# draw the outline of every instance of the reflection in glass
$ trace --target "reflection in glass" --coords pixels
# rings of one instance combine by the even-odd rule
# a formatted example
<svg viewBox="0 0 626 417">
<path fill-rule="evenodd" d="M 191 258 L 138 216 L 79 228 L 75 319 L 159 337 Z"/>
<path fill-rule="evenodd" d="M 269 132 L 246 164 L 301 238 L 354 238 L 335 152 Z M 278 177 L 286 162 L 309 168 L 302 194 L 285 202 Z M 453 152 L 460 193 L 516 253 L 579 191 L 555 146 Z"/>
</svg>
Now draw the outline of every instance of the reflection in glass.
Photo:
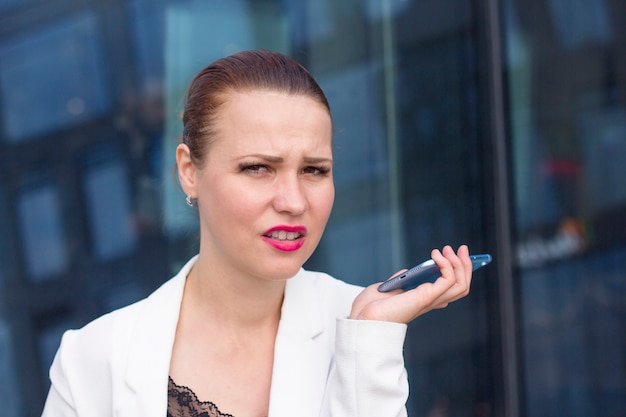
<svg viewBox="0 0 626 417">
<path fill-rule="evenodd" d="M 623 2 L 612 0 L 565 0 L 533 1 L 507 0 L 506 30 L 511 119 L 511 137 L 515 167 L 517 258 L 519 270 L 520 303 L 526 415 L 530 416 L 563 415 L 573 417 L 626 415 L 626 332 L 626 289 L 624 278 L 626 251 L 626 182 L 624 178 L 626 155 L 626 113 L 623 41 L 620 31 L 624 26 Z"/>
<path fill-rule="evenodd" d="M 334 163 L 336 167 L 334 178 L 337 187 L 349 187 L 387 178 L 387 160 L 385 134 L 383 101 L 377 96 L 375 89 L 362 88 L 366 85 L 375 85 L 382 73 L 381 66 L 365 60 L 365 62 L 335 72 L 331 74 L 318 77 L 318 81 L 325 92 L 333 110 L 334 138 Z"/>
<path fill-rule="evenodd" d="M 579 120 L 583 150 L 584 178 L 584 191 L 589 197 L 585 202 L 584 210 L 586 214 L 593 215 L 620 205 L 626 205 L 626 181 L 624 176 L 626 160 L 626 105 L 584 113 Z"/>
<path fill-rule="evenodd" d="M 524 274 L 522 294 L 524 300 L 523 319 L 525 334 L 524 354 L 526 377 L 527 407 L 529 416 L 560 415 L 583 417 L 592 415 L 611 416 L 623 415 L 626 405 L 624 373 L 626 369 L 626 333 L 622 330 L 626 319 L 626 284 L 623 279 L 623 272 L 626 267 L 626 248 L 622 247 L 563 264 L 531 271 Z"/>
<path fill-rule="evenodd" d="M 573 49 L 591 44 L 601 44 L 610 40 L 611 36 L 611 21 L 609 18 L 606 0 L 549 0 L 548 5 L 550 9 L 555 28 L 559 36 L 559 39 L 564 49 Z"/>
<path fill-rule="evenodd" d="M 63 333 L 67 330 L 76 327 L 69 323 L 64 321 L 54 325 L 45 327 L 39 330 L 38 335 L 38 347 L 39 359 L 41 366 L 40 368 L 42 372 L 41 377 L 45 387 L 49 386 L 49 380 L 48 371 L 60 344 Z"/>
<path fill-rule="evenodd" d="M 137 65 L 143 79 L 148 81 L 155 80 L 162 80 L 164 69 L 163 50 L 165 26 L 165 19 L 164 15 L 165 1 L 145 0 L 132 0 L 129 5 L 130 13 L 134 23 L 131 27 L 137 47 L 136 52 Z"/>
<path fill-rule="evenodd" d="M 1 0 L 0 3 L 0 11 L 8 10 L 12 8 L 16 8 L 19 6 L 24 6 L 36 0 Z"/>
<path fill-rule="evenodd" d="M 342 222 L 330 223 L 325 233 L 324 242 L 322 250 L 325 255 L 325 270 L 332 271 L 335 276 L 354 284 L 365 286 L 388 278 L 394 271 L 391 265 L 391 257 L 392 237 L 389 232 L 390 228 L 390 218 L 387 210 L 381 210 L 381 212 L 375 213 L 364 212 L 354 216 L 351 222 Z M 348 242 L 359 242 L 359 245 L 346 244 Z M 377 239 L 371 239 L 374 235 Z"/>
<path fill-rule="evenodd" d="M 0 46 L 0 97 L 3 112 L 2 116 L 6 137 L 11 142 L 18 142 L 38 134 L 89 119 L 102 113 L 109 107 L 108 88 L 105 78 L 105 68 L 96 27 L 96 20 L 93 14 L 82 14 L 27 33 L 21 37 L 4 41 Z"/>
<path fill-rule="evenodd" d="M 94 255 L 100 260 L 108 260 L 128 254 L 135 249 L 137 242 L 135 227 L 133 222 L 132 205 L 126 169 L 121 161 L 113 159 L 89 168 L 85 176 L 85 191 L 90 222 L 90 226 Z"/>
<path fill-rule="evenodd" d="M 19 222 L 24 250 L 24 260 L 27 273 L 32 280 L 39 281 L 51 278 L 66 271 L 69 261 L 66 246 L 66 238 L 62 218 L 61 207 L 57 190 L 54 186 L 46 185 L 24 191 L 18 199 L 17 205 Z"/>
<path fill-rule="evenodd" d="M 326 94 L 333 112 L 334 138 L 334 178 L 337 191 L 335 208 L 320 249 L 325 255 L 326 269 L 345 280 L 362 285 L 368 285 L 375 281 L 384 279 L 392 273 L 393 241 L 389 203 L 386 136 L 383 103 L 377 95 L 377 89 L 363 89 L 363 85 L 375 85 L 381 77 L 380 66 L 367 60 L 357 64 L 317 77 Z M 359 245 L 350 245 L 345 242 L 359 242 Z M 368 236 L 378 236 L 369 240 Z"/>
<path fill-rule="evenodd" d="M 7 200 L 4 189 L 0 184 L 0 264 L 3 266 L 0 270 L 0 290 L 1 292 L 6 280 L 5 277 L 9 275 L 12 266 L 8 258 L 11 257 L 12 248 L 11 241 L 12 236 L 8 219 L 10 218 L 8 208 L 6 204 Z"/>
<path fill-rule="evenodd" d="M 19 398 L 17 394 L 17 384 L 18 376 L 15 372 L 14 365 L 15 361 L 13 356 L 11 334 L 7 323 L 0 318 L 0 403 L 2 407 L 2 415 L 5 417 L 17 417 L 21 415 L 19 404 Z"/>
</svg>

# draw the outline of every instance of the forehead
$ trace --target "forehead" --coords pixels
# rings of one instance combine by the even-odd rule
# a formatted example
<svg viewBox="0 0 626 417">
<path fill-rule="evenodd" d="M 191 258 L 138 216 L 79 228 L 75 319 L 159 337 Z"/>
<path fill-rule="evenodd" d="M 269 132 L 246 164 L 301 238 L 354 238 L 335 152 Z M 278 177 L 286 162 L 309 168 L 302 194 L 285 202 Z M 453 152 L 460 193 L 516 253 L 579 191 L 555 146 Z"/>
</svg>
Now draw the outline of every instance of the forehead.
<svg viewBox="0 0 626 417">
<path fill-rule="evenodd" d="M 296 148 L 313 152 L 329 152 L 332 144 L 332 122 L 327 107 L 310 97 L 302 95 L 293 95 L 277 92 L 260 90 L 262 91 L 238 92 L 228 94 L 221 108 L 215 125 L 217 133 L 215 147 L 227 146 L 233 150 L 239 149 L 244 150 L 275 148 Z"/>
</svg>

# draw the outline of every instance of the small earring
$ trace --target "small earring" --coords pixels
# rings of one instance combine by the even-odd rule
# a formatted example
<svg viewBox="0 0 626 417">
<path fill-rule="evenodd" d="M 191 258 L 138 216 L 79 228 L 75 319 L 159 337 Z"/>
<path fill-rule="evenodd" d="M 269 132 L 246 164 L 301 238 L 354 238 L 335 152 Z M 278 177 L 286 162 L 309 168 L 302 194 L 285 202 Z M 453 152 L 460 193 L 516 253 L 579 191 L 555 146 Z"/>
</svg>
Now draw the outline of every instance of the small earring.
<svg viewBox="0 0 626 417">
<path fill-rule="evenodd" d="M 193 207 L 197 206 L 197 199 L 191 197 L 191 195 L 187 195 L 185 200 L 188 206 Z"/>
</svg>

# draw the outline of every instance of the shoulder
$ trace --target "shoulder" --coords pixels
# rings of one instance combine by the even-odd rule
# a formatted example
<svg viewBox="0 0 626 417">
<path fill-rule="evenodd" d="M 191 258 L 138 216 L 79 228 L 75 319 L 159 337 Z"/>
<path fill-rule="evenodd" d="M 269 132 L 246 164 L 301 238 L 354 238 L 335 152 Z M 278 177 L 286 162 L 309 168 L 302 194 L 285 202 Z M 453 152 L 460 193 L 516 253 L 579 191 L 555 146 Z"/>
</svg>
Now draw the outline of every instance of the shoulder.
<svg viewBox="0 0 626 417">
<path fill-rule="evenodd" d="M 98 342 L 107 340 L 116 341 L 125 334 L 130 333 L 140 320 L 147 315 L 149 310 L 156 309 L 167 309 L 168 304 L 176 303 L 182 296 L 182 290 L 184 286 L 184 277 L 177 275 L 167 281 L 147 297 L 132 304 L 103 315 L 92 321 L 80 329 L 68 331 L 69 338 L 75 338 L 77 342 L 82 341 L 89 343 L 89 341 L 94 341 Z M 168 311 L 173 311 L 172 307 Z"/>
<path fill-rule="evenodd" d="M 124 355 L 125 347 L 130 344 L 133 335 L 147 327 L 162 325 L 166 322 L 176 322 L 179 309 L 186 276 L 185 271 L 191 267 L 186 266 L 175 276 L 167 281 L 147 297 L 132 304 L 103 315 L 90 322 L 81 328 L 66 331 L 63 336 L 56 360 L 60 360 L 69 366 L 73 365 L 90 367 L 109 366 Z"/>
<path fill-rule="evenodd" d="M 65 404 L 69 405 L 79 413 L 92 409 L 108 409 L 111 405 L 115 390 L 126 385 L 120 383 L 124 379 L 132 383 L 129 377 L 137 358 L 145 356 L 147 351 L 153 357 L 166 358 L 173 339 L 186 275 L 192 264 L 193 259 L 177 275 L 166 282 L 145 299 L 97 318 L 80 329 L 65 332 L 50 370 L 51 387 L 46 407 L 53 411 Z M 152 361 L 150 368 L 167 367 L 167 363 L 157 364 Z"/>
</svg>

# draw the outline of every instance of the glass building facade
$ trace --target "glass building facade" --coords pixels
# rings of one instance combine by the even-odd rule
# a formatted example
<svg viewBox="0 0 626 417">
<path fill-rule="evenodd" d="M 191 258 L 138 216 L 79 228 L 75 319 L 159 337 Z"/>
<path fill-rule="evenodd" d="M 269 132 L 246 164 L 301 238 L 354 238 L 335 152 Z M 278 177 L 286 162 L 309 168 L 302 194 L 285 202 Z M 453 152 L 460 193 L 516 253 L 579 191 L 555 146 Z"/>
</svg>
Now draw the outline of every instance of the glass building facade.
<svg viewBox="0 0 626 417">
<path fill-rule="evenodd" d="M 170 277 L 197 249 L 197 221 L 173 175 L 174 149 L 181 133 L 180 114 L 185 88 L 195 73 L 215 59 L 243 49 L 264 48 L 292 55 L 310 69 L 328 95 L 334 120 L 336 202 L 324 239 L 306 266 L 364 286 L 429 257 L 431 248 L 468 243 L 473 253 L 490 252 L 495 262 L 476 272 L 470 296 L 410 324 L 405 353 L 411 388 L 408 406 L 410 416 L 626 416 L 626 3 L 616 0 L 4 0 L 0 3 L 0 401 L 3 417 L 38 417 L 49 386 L 47 371 L 64 330 L 79 327 L 102 314 L 144 297 Z"/>
</svg>

